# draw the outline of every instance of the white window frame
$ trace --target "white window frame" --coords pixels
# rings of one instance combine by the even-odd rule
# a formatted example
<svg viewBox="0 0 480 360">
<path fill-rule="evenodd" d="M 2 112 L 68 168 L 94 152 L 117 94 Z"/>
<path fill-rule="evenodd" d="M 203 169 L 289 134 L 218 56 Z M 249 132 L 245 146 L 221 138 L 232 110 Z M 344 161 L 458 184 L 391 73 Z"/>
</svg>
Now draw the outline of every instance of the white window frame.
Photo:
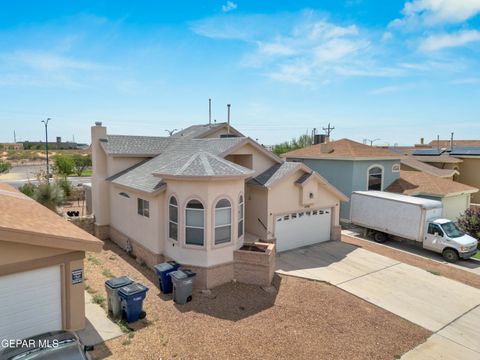
<svg viewBox="0 0 480 360">
<path fill-rule="evenodd" d="M 179 210 L 178 201 L 175 195 L 171 195 L 169 198 L 168 205 L 168 226 L 167 230 L 168 234 L 168 238 L 173 241 L 178 241 L 179 229 Z M 170 235 L 170 223 L 175 224 L 177 228 L 177 239 L 172 238 Z M 170 207 L 172 207 L 176 208 L 177 214 L 177 222 L 171 220 L 170 215 Z M 174 198 L 177 204 L 175 205 L 171 204 L 171 200 Z"/>
<path fill-rule="evenodd" d="M 232 203 L 229 198 L 223 197 L 222 197 L 215 203 L 214 212 L 215 214 L 214 219 L 213 236 L 214 242 L 214 246 L 221 246 L 226 244 L 230 244 L 232 241 Z M 230 213 L 230 222 L 229 224 L 217 225 L 217 210 L 225 210 L 228 209 Z M 220 228 L 224 228 L 225 227 L 230 227 L 230 231 L 229 240 L 223 242 L 217 243 L 216 234 L 216 229 Z M 217 208 L 218 203 L 223 200 L 227 201 L 231 205 L 227 207 Z"/>
<path fill-rule="evenodd" d="M 191 198 L 186 202 L 185 207 L 185 212 L 184 238 L 185 246 L 187 247 L 200 248 L 204 248 L 205 246 L 205 238 L 206 240 L 205 231 L 205 215 L 206 215 L 204 203 L 199 199 L 197 198 Z M 203 227 L 192 226 L 188 226 L 187 223 L 188 217 L 187 215 L 188 211 L 202 211 L 203 213 Z M 187 242 L 187 228 L 198 229 L 202 229 L 203 231 L 203 242 L 201 245 Z M 201 203 L 203 207 L 202 209 L 188 208 L 188 204 L 192 201 L 197 201 Z"/>
<path fill-rule="evenodd" d="M 379 164 L 375 164 L 368 167 L 366 177 L 367 178 L 366 185 L 366 189 L 368 192 L 369 188 L 370 170 L 377 167 L 381 169 L 381 186 L 380 191 L 383 191 L 384 189 L 384 183 L 385 171 L 383 166 Z"/>
<path fill-rule="evenodd" d="M 241 194 L 239 198 L 237 226 L 238 226 L 237 234 L 237 238 L 240 239 L 245 236 L 245 199 L 243 194 Z M 242 234 L 240 236 L 240 229 L 242 230 Z M 241 214 L 244 216 L 240 217 L 240 215 Z M 242 223 L 242 225 L 239 224 Z"/>
<path fill-rule="evenodd" d="M 150 218 L 150 210 L 149 201 L 141 198 L 137 198 L 137 214 L 144 217 L 149 218 Z M 147 204 L 147 207 L 145 207 L 145 204 Z"/>
</svg>

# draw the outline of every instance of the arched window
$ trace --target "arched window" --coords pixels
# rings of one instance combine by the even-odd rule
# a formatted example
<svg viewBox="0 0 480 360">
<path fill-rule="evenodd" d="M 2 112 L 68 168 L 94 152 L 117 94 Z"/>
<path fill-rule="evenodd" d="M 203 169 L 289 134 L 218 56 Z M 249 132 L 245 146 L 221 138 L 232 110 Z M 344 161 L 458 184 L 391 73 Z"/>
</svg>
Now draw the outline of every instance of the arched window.
<svg viewBox="0 0 480 360">
<path fill-rule="evenodd" d="M 368 171 L 368 186 L 367 190 L 376 190 L 380 191 L 382 190 L 383 174 L 383 170 L 382 168 L 378 166 L 373 166 L 375 167 L 371 167 Z"/>
<path fill-rule="evenodd" d="M 176 198 L 173 196 L 170 197 L 169 206 L 169 238 L 174 240 L 178 240 L 178 206 Z"/>
<path fill-rule="evenodd" d="M 244 234 L 244 199 L 242 194 L 239 199 L 238 216 L 238 238 L 242 237 Z"/>
<path fill-rule="evenodd" d="M 231 242 L 231 204 L 229 200 L 225 199 L 220 199 L 217 203 L 215 207 L 215 245 L 225 243 Z"/>
<path fill-rule="evenodd" d="M 200 201 L 196 200 L 192 200 L 187 203 L 186 210 L 185 240 L 186 244 L 204 246 L 204 206 Z"/>
</svg>

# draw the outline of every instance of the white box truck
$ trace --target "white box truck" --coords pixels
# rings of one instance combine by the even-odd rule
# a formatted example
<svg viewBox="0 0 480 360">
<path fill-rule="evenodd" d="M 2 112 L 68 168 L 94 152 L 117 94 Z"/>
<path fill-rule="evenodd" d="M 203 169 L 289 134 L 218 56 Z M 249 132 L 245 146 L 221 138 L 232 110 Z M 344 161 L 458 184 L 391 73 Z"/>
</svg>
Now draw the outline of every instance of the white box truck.
<svg viewBox="0 0 480 360">
<path fill-rule="evenodd" d="M 477 252 L 477 240 L 459 230 L 455 223 L 450 220 L 441 218 L 442 210 L 442 203 L 438 201 L 398 194 L 379 191 L 354 191 L 351 197 L 351 223 L 366 228 L 369 233 L 373 234 L 373 239 L 378 242 L 385 242 L 390 235 L 421 243 L 423 248 L 442 254 L 445 260 L 455 263 L 459 258 L 468 259 Z"/>
</svg>

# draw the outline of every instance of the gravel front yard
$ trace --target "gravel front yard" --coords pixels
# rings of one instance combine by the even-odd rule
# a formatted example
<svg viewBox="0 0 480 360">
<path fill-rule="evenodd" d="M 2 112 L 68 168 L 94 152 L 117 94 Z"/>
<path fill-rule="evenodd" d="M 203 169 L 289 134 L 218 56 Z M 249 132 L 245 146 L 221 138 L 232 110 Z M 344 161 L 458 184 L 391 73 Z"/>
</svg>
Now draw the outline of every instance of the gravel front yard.
<svg viewBox="0 0 480 360">
<path fill-rule="evenodd" d="M 155 276 L 152 271 L 140 266 L 115 245 L 107 241 L 102 254 L 90 254 L 85 261 L 86 282 L 92 291 L 105 296 L 104 285 L 107 276 L 128 275 L 150 288 L 144 306 L 148 318 L 130 326 L 136 331 L 98 346 L 92 354 L 94 359 L 110 358 L 117 359 L 393 359 L 423 342 L 430 336 L 430 332 L 401 318 L 328 284 L 289 277 L 278 278 L 279 294 L 265 291 L 258 287 L 235 283 L 230 283 L 212 290 L 211 294 L 195 293 L 192 303 L 181 306 L 175 305 L 169 296 L 160 295 Z"/>
</svg>

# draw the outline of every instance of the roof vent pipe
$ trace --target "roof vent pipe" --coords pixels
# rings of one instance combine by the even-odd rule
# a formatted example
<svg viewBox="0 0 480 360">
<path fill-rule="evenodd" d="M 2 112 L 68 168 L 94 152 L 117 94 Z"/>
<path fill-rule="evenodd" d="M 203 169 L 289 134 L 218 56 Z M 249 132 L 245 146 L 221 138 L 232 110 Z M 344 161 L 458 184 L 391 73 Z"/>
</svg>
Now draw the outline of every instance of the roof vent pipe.
<svg viewBox="0 0 480 360">
<path fill-rule="evenodd" d="M 211 125 L 211 98 L 209 98 L 209 125 Z"/>
<path fill-rule="evenodd" d="M 453 149 L 454 134 L 452 131 L 451 135 L 450 144 L 450 151 L 454 150 Z"/>
<path fill-rule="evenodd" d="M 227 104 L 227 134 L 230 134 L 230 110 L 231 104 Z"/>
</svg>

